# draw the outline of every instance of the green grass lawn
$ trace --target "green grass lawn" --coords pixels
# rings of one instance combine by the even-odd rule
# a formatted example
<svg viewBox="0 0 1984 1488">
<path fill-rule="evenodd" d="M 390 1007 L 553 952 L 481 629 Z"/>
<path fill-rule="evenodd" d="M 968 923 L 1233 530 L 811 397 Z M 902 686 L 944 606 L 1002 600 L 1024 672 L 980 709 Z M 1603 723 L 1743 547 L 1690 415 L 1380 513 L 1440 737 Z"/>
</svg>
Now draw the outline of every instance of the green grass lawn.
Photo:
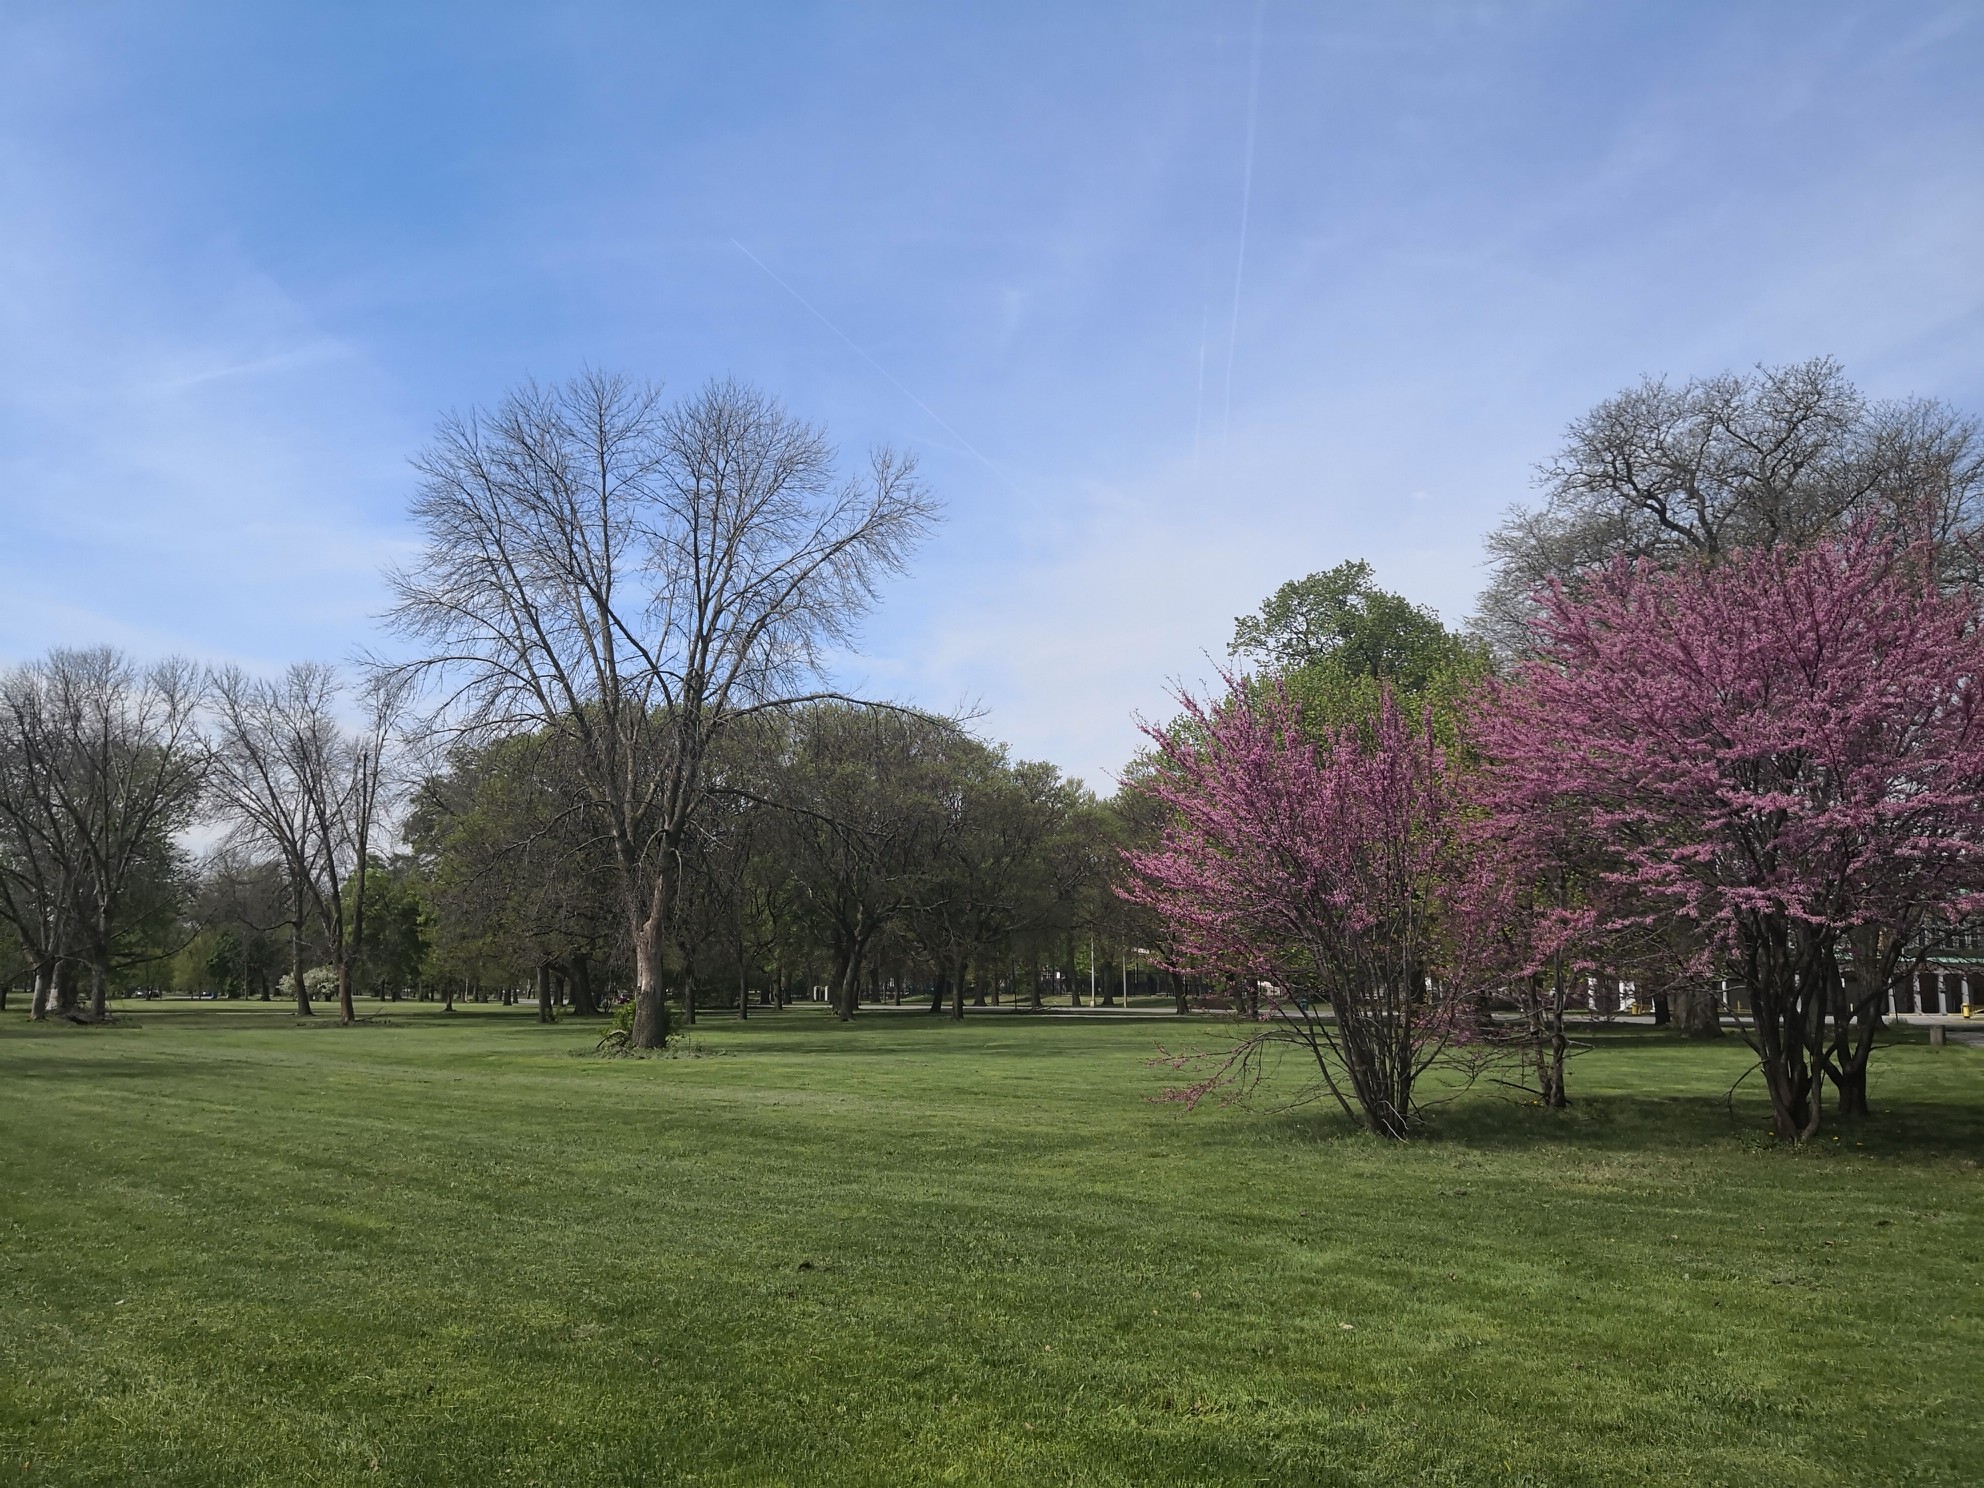
<svg viewBox="0 0 1984 1488">
<path fill-rule="evenodd" d="M 1797 1153 L 1768 1147 L 1760 1101 L 1723 1106 L 1740 1047 L 1692 1048 L 1648 1029 L 1609 1030 L 1573 1069 L 1574 1110 L 1552 1114 L 1478 1091 L 1445 1111 L 1432 1138 L 1401 1149 L 1352 1133 L 1330 1112 L 1156 1105 L 1155 1044 L 1218 1038 L 1217 1024 L 871 1014 L 844 1029 L 812 1008 L 696 1030 L 696 1057 L 594 1059 L 597 1025 L 537 1026 L 528 1009 L 439 1012 L 407 1003 L 356 1029 L 296 1024 L 277 1007 L 131 1005 L 129 1026 L 91 1031 L 0 1016 L 0 1482 L 544 1484 L 1984 1483 L 1984 1312 L 1975 1276 L 1984 1228 L 1984 1049 L 1903 1044 L 1876 1055 L 1874 1124 Z"/>
</svg>

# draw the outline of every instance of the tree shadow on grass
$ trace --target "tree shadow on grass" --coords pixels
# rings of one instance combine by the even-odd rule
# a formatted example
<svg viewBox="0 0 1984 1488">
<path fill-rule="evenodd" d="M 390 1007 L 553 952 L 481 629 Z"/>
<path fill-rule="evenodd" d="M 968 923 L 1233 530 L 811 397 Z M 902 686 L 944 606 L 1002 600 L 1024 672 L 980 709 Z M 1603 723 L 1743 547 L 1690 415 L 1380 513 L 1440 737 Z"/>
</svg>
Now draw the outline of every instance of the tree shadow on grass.
<svg viewBox="0 0 1984 1488">
<path fill-rule="evenodd" d="M 1414 1145 L 1462 1148 L 1487 1154 L 1553 1150 L 1609 1155 L 1722 1148 L 1731 1151 L 1836 1150 L 1853 1156 L 1922 1163 L 1984 1157 L 1984 1099 L 1940 1099 L 1905 1091 L 1884 1097 L 1877 1086 L 1870 1119 L 1842 1119 L 1829 1109 L 1820 1135 L 1802 1149 L 1771 1137 L 1769 1108 L 1760 1098 L 1739 1096 L 1732 1107 L 1723 1097 L 1703 1094 L 1599 1093 L 1577 1097 L 1567 1110 L 1549 1110 L 1530 1100 L 1473 1093 L 1430 1110 Z M 1245 1112 L 1226 1134 L 1236 1141 L 1282 1140 L 1302 1143 L 1369 1142 L 1375 1151 L 1395 1145 L 1370 1134 L 1334 1108 L 1311 1107 Z"/>
<path fill-rule="evenodd" d="M 10 1087 L 24 1087 L 40 1083 L 75 1082 L 94 1084 L 157 1081 L 163 1083 L 183 1079 L 187 1070 L 184 1059 L 161 1054 L 124 1054 L 108 1059 L 42 1046 L 27 1058 L 8 1062 L 3 1078 Z"/>
</svg>

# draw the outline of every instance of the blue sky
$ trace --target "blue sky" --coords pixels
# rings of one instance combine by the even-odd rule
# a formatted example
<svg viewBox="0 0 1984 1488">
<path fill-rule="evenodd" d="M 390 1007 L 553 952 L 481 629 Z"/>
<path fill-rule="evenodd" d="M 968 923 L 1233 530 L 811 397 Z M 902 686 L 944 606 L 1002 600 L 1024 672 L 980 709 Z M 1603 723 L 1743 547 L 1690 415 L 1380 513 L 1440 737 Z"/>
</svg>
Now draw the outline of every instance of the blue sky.
<svg viewBox="0 0 1984 1488">
<path fill-rule="evenodd" d="M 916 451 L 950 518 L 871 623 L 847 676 L 876 691 L 941 706 L 981 703 L 987 732 L 1107 786 L 1173 679 L 1202 680 L 1240 614 L 1284 579 L 1360 556 L 1391 586 L 1460 620 L 1481 580 L 1479 541 L 1576 413 L 1645 372 L 1683 375 L 1831 353 L 1873 394 L 1929 394 L 1984 413 L 1984 4 L 1656 3 L 741 5 L 98 4 L 0 0 L 0 657 L 97 640 L 273 667 L 296 657 L 342 657 L 373 640 L 382 565 L 407 550 L 408 460 L 441 414 L 592 363 L 689 387 L 722 373 L 753 379 L 831 430 L 851 456 L 881 440 Z"/>
</svg>

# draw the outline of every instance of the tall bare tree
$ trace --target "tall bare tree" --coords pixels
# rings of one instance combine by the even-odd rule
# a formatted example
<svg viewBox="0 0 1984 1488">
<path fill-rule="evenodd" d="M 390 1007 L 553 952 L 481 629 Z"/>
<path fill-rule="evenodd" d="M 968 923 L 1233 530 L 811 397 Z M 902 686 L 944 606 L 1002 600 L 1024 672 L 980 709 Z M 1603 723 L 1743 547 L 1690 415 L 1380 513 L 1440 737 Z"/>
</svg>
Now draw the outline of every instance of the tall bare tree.
<svg viewBox="0 0 1984 1488">
<path fill-rule="evenodd" d="M 1602 402 L 1570 425 L 1560 452 L 1537 470 L 1542 503 L 1512 509 L 1487 541 L 1494 576 L 1481 598 L 1475 628 L 1504 651 L 1521 651 L 1534 591 L 1551 579 L 1568 579 L 1619 554 L 1670 564 L 1686 558 L 1713 559 L 1735 548 L 1807 544 L 1858 519 L 1887 520 L 1908 536 L 1932 541 L 1962 577 L 1972 577 L 1973 556 L 1961 539 L 1984 527 L 1984 433 L 1976 421 L 1932 400 L 1870 401 L 1829 357 L 1690 380 L 1677 386 L 1653 377 Z"/>
<path fill-rule="evenodd" d="M 449 419 L 415 463 L 423 478 L 411 510 L 426 539 L 418 559 L 393 573 L 393 628 L 423 651 L 403 672 L 438 674 L 453 727 L 486 734 L 541 728 L 568 741 L 588 806 L 613 862 L 635 959 L 634 1047 L 659 1047 L 669 1035 L 663 985 L 686 834 L 704 793 L 703 765 L 715 739 L 737 717 L 817 695 L 824 646 L 848 641 L 881 576 L 900 567 L 935 515 L 910 460 L 880 449 L 860 476 L 843 476 L 827 436 L 749 386 L 719 381 L 672 405 L 654 387 L 598 372 L 549 387 L 524 386 L 492 410 Z"/>
<path fill-rule="evenodd" d="M 291 959 L 298 1015 L 311 1015 L 303 963 L 305 918 L 317 919 L 337 974 L 341 1023 L 355 1022 L 353 978 L 363 949 L 365 876 L 377 841 L 391 775 L 389 754 L 407 687 L 397 676 L 376 675 L 358 690 L 356 722 L 348 728 L 339 715 L 346 689 L 334 668 L 313 662 L 292 665 L 279 681 L 252 678 L 234 667 L 213 674 L 216 797 L 241 840 L 258 844 L 281 861 L 292 888 Z"/>
</svg>

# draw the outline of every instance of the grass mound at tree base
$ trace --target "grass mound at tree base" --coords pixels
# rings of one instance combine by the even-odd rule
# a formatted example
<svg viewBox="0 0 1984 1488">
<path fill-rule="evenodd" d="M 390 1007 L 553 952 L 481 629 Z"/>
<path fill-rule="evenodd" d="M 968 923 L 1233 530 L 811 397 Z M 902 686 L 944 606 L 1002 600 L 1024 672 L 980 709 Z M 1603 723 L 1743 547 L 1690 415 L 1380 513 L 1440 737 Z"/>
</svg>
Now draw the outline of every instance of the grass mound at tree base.
<svg viewBox="0 0 1984 1488">
<path fill-rule="evenodd" d="M 696 1028 L 712 1059 L 595 1059 L 599 1020 L 537 1025 L 533 1009 L 395 1007 L 393 1028 L 299 1029 L 279 1006 L 150 1004 L 113 1032 L 0 1021 L 0 1481 L 181 1484 L 1273 1484 L 1972 1483 L 1984 1481 L 1984 1312 L 1974 1270 L 1984 1247 L 1984 1050 L 1906 1041 L 1875 1056 L 1873 1124 L 1798 1152 L 1771 1145 L 1762 1100 L 1722 1097 L 1747 1056 L 1734 1039 L 1704 1048 L 1646 1029 L 1605 1030 L 1572 1071 L 1572 1110 L 1548 1113 L 1478 1091 L 1440 1113 L 1433 1138 L 1401 1147 L 1351 1133 L 1332 1112 L 1153 1105 L 1155 1045 L 1217 1039 L 1218 1026 L 872 1013 L 845 1027 L 813 1007 Z"/>
</svg>

